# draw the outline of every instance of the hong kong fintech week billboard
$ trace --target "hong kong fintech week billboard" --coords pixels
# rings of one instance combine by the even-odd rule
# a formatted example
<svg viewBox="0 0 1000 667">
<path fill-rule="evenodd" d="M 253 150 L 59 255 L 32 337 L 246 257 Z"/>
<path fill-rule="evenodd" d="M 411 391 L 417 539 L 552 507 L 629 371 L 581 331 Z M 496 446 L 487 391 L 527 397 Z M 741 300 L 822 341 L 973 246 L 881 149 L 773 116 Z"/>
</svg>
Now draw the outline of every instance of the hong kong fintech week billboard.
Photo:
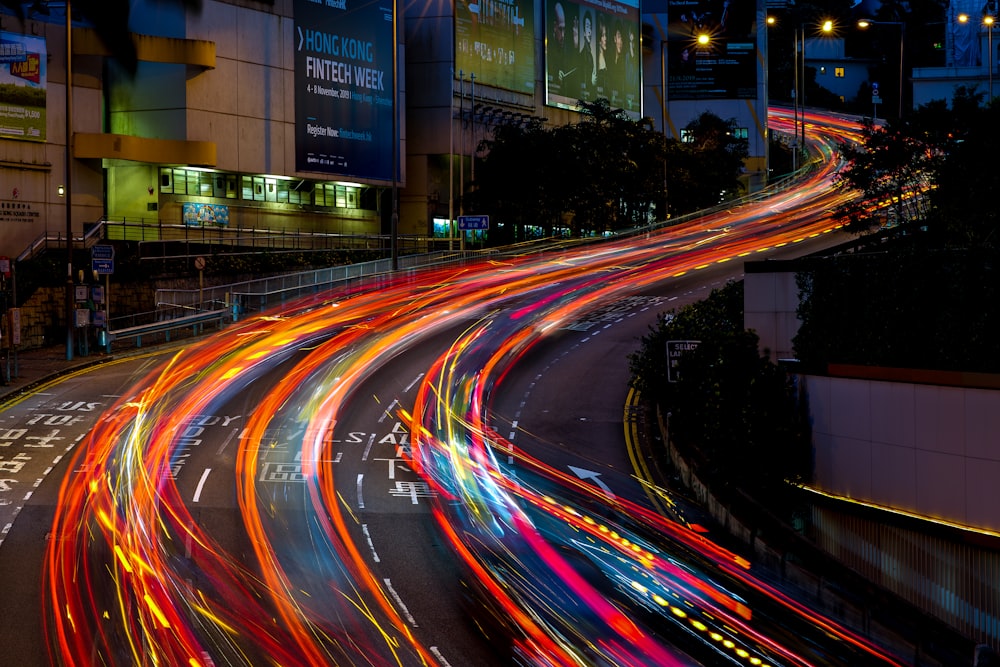
<svg viewBox="0 0 1000 667">
<path fill-rule="evenodd" d="M 294 0 L 296 169 L 305 172 L 318 172 L 388 181 L 392 179 L 393 156 L 393 45 L 392 0 Z"/>
</svg>

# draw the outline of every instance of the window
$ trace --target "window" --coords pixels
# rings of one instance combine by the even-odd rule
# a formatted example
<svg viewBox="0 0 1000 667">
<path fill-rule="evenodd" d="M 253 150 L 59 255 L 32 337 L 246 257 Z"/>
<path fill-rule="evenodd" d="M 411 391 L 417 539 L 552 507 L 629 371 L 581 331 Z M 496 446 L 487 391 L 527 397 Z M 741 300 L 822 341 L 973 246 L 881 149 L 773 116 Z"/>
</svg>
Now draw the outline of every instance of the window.
<svg viewBox="0 0 1000 667">
<path fill-rule="evenodd" d="M 331 182 L 319 182 L 302 179 L 297 180 L 180 168 L 162 167 L 159 171 L 159 189 L 162 194 L 191 195 L 224 199 L 237 199 L 248 201 L 299 204 L 334 208 L 358 209 L 361 205 L 361 187 Z"/>
<path fill-rule="evenodd" d="M 748 139 L 749 135 L 747 128 L 734 128 L 732 132 L 732 136 L 737 139 L 744 139 L 744 140 Z"/>
<path fill-rule="evenodd" d="M 160 170 L 160 191 L 164 193 L 172 193 L 173 189 L 172 170 L 164 168 Z"/>
<path fill-rule="evenodd" d="M 447 218 L 435 217 L 433 219 L 433 236 L 437 238 L 447 238 L 451 236 L 451 226 Z"/>
<path fill-rule="evenodd" d="M 843 67 L 836 67 L 834 71 L 834 74 L 835 78 L 845 78 L 845 68 Z"/>
<path fill-rule="evenodd" d="M 241 195 L 240 199 L 251 201 L 253 200 L 253 179 L 249 176 L 241 176 Z"/>
</svg>

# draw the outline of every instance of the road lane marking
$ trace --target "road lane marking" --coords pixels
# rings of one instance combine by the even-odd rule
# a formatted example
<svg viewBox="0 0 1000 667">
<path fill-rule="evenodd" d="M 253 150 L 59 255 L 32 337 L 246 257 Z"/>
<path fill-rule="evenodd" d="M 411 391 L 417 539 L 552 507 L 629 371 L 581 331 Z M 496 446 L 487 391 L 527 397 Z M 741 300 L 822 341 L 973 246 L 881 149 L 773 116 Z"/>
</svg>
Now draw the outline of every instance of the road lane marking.
<svg viewBox="0 0 1000 667">
<path fill-rule="evenodd" d="M 414 618 L 411 614 L 399 595 L 394 589 L 389 578 L 385 578 L 382 580 L 400 609 L 402 613 L 410 624 L 414 627 L 419 627 L 419 626 Z"/>
<path fill-rule="evenodd" d="M 197 503 L 200 499 L 201 494 L 205 483 L 211 471 L 211 468 L 206 468 L 203 473 L 196 488 L 193 498 L 193 502 Z"/>
</svg>

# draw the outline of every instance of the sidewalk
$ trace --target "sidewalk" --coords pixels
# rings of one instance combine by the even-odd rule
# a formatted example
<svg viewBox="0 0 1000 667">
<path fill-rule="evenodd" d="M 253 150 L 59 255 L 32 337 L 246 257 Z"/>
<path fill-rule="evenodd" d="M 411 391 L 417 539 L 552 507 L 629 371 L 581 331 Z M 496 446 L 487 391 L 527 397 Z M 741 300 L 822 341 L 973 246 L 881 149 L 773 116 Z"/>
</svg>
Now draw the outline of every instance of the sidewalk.
<svg viewBox="0 0 1000 667">
<path fill-rule="evenodd" d="M 132 349 L 110 354 L 95 352 L 85 356 L 74 355 L 72 360 L 67 359 L 66 345 L 61 345 L 21 350 L 12 350 L 0 357 L 0 409 L 9 400 L 38 385 L 71 371 L 101 364 L 132 353 Z"/>
</svg>

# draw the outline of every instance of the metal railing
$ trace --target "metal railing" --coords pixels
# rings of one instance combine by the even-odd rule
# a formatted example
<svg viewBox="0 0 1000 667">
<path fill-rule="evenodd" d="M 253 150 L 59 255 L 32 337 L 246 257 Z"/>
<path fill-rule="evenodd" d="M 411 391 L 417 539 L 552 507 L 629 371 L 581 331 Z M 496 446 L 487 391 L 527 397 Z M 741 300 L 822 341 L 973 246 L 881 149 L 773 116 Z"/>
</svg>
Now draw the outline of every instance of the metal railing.
<svg viewBox="0 0 1000 667">
<path fill-rule="evenodd" d="M 110 353 L 113 342 L 131 339 L 136 347 L 141 347 L 143 338 L 154 337 L 168 343 L 171 339 L 171 334 L 184 329 L 191 329 L 192 334 L 197 335 L 203 332 L 206 324 L 215 323 L 220 330 L 231 320 L 232 312 L 227 306 L 223 308 L 203 311 L 183 316 L 165 319 L 118 329 L 110 329 L 106 332 L 104 344 L 106 351 Z"/>
</svg>

